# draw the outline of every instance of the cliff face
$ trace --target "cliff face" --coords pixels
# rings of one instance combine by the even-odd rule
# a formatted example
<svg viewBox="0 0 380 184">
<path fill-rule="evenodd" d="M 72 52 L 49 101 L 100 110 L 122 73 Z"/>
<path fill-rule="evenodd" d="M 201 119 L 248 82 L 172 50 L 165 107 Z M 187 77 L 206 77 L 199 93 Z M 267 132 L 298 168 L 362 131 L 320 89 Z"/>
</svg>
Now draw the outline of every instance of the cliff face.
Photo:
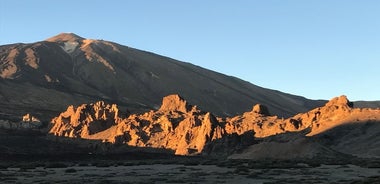
<svg viewBox="0 0 380 184">
<path fill-rule="evenodd" d="M 277 116 L 270 116 L 267 108 L 262 105 L 255 105 L 251 111 L 235 117 L 223 119 L 217 118 L 209 112 L 200 111 L 196 106 L 189 105 L 187 101 L 177 95 L 171 95 L 163 98 L 161 107 L 157 110 L 148 112 L 141 114 L 124 114 L 120 112 L 116 105 L 110 105 L 101 101 L 93 104 L 84 104 L 77 107 L 69 106 L 67 110 L 52 120 L 52 126 L 49 133 L 59 136 L 99 140 L 116 144 L 124 144 L 141 147 L 163 148 L 172 150 L 179 155 L 191 155 L 218 150 L 217 147 L 223 147 L 234 151 L 234 147 L 244 144 L 252 144 L 254 138 L 263 138 L 288 132 L 297 132 L 306 131 L 308 136 L 312 136 L 320 134 L 328 130 L 346 123 L 352 123 L 365 121 L 374 118 L 380 120 L 380 110 L 368 109 L 355 109 L 345 96 L 335 98 L 330 101 L 324 106 L 295 116 L 287 119 L 278 118 Z M 206 146 L 208 150 L 204 150 Z"/>
<path fill-rule="evenodd" d="M 82 105 L 76 108 L 71 106 L 52 121 L 51 133 L 57 136 L 65 136 L 67 137 L 102 140 L 117 144 L 127 144 L 131 146 L 162 148 L 174 150 L 176 154 L 183 155 L 197 154 L 201 152 L 206 143 L 222 137 L 224 132 L 216 118 L 210 113 L 200 111 L 194 106 L 188 105 L 187 102 L 177 95 L 171 95 L 164 98 L 160 109 L 156 111 L 151 111 L 139 115 L 133 114 L 126 118 L 121 118 L 116 105 L 106 105 L 103 101 L 88 105 Z"/>
<path fill-rule="evenodd" d="M 93 104 L 85 104 L 81 105 L 76 108 L 69 106 L 66 111 L 62 113 L 57 117 L 52 120 L 54 125 L 49 132 L 54 132 L 55 135 L 59 136 L 63 136 L 75 138 L 80 137 L 85 138 L 92 135 L 105 130 L 115 125 L 117 125 L 121 118 L 119 118 L 119 110 L 115 104 L 111 105 L 105 104 L 102 100 Z"/>
</svg>

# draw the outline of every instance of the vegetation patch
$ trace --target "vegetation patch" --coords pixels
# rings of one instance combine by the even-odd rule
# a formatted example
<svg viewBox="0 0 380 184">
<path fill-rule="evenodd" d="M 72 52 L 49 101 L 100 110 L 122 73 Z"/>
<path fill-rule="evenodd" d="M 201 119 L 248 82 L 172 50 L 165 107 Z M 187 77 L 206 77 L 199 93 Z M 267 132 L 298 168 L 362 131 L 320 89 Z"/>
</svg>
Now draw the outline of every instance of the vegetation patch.
<svg viewBox="0 0 380 184">
<path fill-rule="evenodd" d="M 45 166 L 45 168 L 66 168 L 69 166 L 67 164 L 59 162 L 55 162 L 51 163 L 47 163 Z"/>
<path fill-rule="evenodd" d="M 73 168 L 68 168 L 70 169 L 66 169 L 65 172 L 66 173 L 76 173 L 77 171 L 77 170 Z"/>
</svg>

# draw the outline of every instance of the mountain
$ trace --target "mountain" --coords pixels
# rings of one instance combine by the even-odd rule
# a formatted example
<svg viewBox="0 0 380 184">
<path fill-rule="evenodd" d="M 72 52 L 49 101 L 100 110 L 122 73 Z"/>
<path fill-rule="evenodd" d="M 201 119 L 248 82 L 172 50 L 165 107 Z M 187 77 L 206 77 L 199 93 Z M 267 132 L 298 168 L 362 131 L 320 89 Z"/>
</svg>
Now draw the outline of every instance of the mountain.
<svg viewBox="0 0 380 184">
<path fill-rule="evenodd" d="M 355 101 L 354 104 L 355 107 L 362 108 L 380 108 L 380 101 Z"/>
<path fill-rule="evenodd" d="M 279 91 L 263 88 L 237 78 L 212 71 L 188 63 L 182 62 L 166 57 L 103 40 L 86 39 L 72 33 L 63 33 L 46 40 L 28 44 L 20 43 L 0 46 L 0 119 L 16 119 L 27 113 L 31 113 L 42 121 L 48 122 L 53 117 L 70 105 L 76 105 L 95 102 L 100 100 L 118 104 L 120 109 L 127 109 L 132 112 L 141 112 L 151 109 L 158 109 L 161 98 L 170 94 L 179 94 L 185 98 L 191 103 L 199 105 L 203 110 L 212 112 L 219 116 L 232 116 L 244 112 L 254 104 L 260 103 L 271 109 L 271 113 L 280 116 L 288 117 L 300 112 L 305 112 L 322 104 L 326 101 L 309 100 L 303 97 L 287 94 Z M 253 73 L 256 68 L 252 68 Z"/>
</svg>

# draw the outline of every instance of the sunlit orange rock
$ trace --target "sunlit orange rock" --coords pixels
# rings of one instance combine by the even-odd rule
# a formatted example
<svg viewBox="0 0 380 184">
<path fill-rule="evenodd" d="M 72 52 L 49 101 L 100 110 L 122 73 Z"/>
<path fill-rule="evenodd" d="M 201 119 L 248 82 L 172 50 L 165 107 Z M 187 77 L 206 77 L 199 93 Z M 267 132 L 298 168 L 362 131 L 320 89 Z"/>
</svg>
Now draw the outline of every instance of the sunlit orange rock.
<svg viewBox="0 0 380 184">
<path fill-rule="evenodd" d="M 183 98 L 176 94 L 172 94 L 174 95 L 170 95 L 163 98 L 161 107 L 160 107 L 159 111 L 163 112 L 176 111 L 183 112 L 185 113 L 192 109 L 191 108 L 187 101 L 183 99 Z"/>
<path fill-rule="evenodd" d="M 102 100 L 93 104 L 85 104 L 81 105 L 76 108 L 69 106 L 66 111 L 62 113 L 57 117 L 52 120 L 52 127 L 49 132 L 55 135 L 59 136 L 74 137 L 78 137 L 87 138 L 87 136 L 103 131 L 109 128 L 120 121 L 120 119 L 118 116 L 118 109 L 116 105 L 111 105 L 105 104 Z"/>
<path fill-rule="evenodd" d="M 332 99 L 325 106 L 314 109 L 306 113 L 302 113 L 287 119 L 279 118 L 276 116 L 271 116 L 268 109 L 262 105 L 255 105 L 250 111 L 234 117 L 224 119 L 216 117 L 209 112 L 204 112 L 200 110 L 195 106 L 191 106 L 182 98 L 178 95 L 170 95 L 163 98 L 161 107 L 157 111 L 152 110 L 141 114 L 132 114 L 127 117 L 121 117 L 119 110 L 116 105 L 109 105 L 102 101 L 91 104 L 84 104 L 77 107 L 69 106 L 67 110 L 52 120 L 52 127 L 49 133 L 59 136 L 99 140 L 116 144 L 126 144 L 131 146 L 144 147 L 161 148 L 173 150 L 177 155 L 187 155 L 200 154 L 207 145 L 209 151 L 216 148 L 209 144 L 227 144 L 218 146 L 230 148 L 236 144 L 240 144 L 244 141 L 237 141 L 243 139 L 250 140 L 256 138 L 263 138 L 290 132 L 299 132 L 307 130 L 307 135 L 310 136 L 316 135 L 335 127 L 347 123 L 353 123 L 359 121 L 366 121 L 372 118 L 380 120 L 380 110 L 368 109 L 359 109 L 353 108 L 347 97 L 343 96 Z M 246 141 L 248 143 L 253 141 Z"/>
<path fill-rule="evenodd" d="M 162 148 L 174 150 L 177 155 L 188 155 L 201 153 L 205 145 L 211 141 L 222 137 L 224 133 L 224 129 L 219 124 L 216 118 L 210 113 L 201 111 L 190 105 L 178 95 L 171 95 L 164 98 L 160 110 L 147 112 L 139 115 L 135 114 L 125 118 L 120 118 L 118 115 L 119 111 L 116 105 L 108 105 L 101 101 L 88 105 L 84 104 L 77 107 L 76 109 L 72 106 L 68 107 L 67 111 L 63 113 L 52 121 L 53 126 L 49 133 L 59 136 L 100 140 L 120 144 L 127 144 L 133 146 L 145 147 Z"/>
</svg>

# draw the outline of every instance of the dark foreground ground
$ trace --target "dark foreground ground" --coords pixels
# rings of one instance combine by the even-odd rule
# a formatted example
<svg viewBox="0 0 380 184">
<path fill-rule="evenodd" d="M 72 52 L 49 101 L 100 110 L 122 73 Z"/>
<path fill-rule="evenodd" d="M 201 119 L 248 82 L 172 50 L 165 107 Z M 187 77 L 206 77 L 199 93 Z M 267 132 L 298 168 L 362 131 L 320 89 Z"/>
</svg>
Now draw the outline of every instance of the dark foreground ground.
<svg viewBox="0 0 380 184">
<path fill-rule="evenodd" d="M 36 132 L 0 131 L 0 183 L 112 183 L 222 183 L 354 183 L 380 183 L 380 159 L 362 159 L 349 156 L 337 158 L 323 158 L 323 154 L 320 158 L 282 161 L 276 160 L 231 160 L 221 157 L 185 157 L 175 156 L 171 153 L 164 150 L 141 149 L 128 147 L 114 147 L 93 142 L 86 142 L 82 146 L 83 140 L 76 142 L 72 140 L 57 140 L 49 138 L 44 134 Z"/>
<path fill-rule="evenodd" d="M 91 158 L 72 161 L 60 161 L 48 159 L 34 160 L 2 160 L 0 165 L 0 179 L 1 183 L 183 183 L 296 183 L 380 183 L 380 164 L 379 160 L 352 160 L 350 162 L 335 161 L 331 160 L 321 164 L 317 160 L 281 161 L 270 160 L 262 161 L 234 160 L 223 160 L 195 157 L 176 157 L 169 159 L 142 159 L 136 160 L 106 159 L 103 157 L 98 159 Z"/>
</svg>

